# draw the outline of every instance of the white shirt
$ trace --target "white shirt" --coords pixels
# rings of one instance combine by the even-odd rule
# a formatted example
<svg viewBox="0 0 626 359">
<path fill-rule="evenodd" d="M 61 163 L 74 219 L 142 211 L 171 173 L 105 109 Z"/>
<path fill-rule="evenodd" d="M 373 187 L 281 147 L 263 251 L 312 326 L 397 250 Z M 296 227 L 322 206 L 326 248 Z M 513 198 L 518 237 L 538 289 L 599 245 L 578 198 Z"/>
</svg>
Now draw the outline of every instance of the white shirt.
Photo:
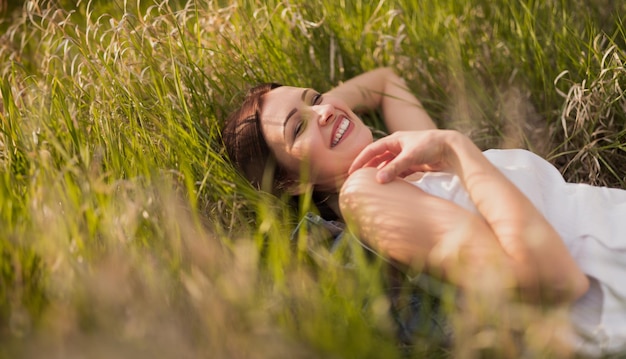
<svg viewBox="0 0 626 359">
<path fill-rule="evenodd" d="M 590 290 L 570 307 L 571 321 L 578 335 L 573 344 L 578 351 L 591 355 L 599 355 L 626 350 L 626 190 L 578 184 L 566 183 L 557 169 L 540 157 L 526 150 L 488 150 L 483 153 L 500 171 L 524 193 L 551 224 L 560 235 L 574 259 L 591 281 Z M 475 213 L 476 209 L 457 176 L 453 174 L 441 172 L 430 172 L 412 183 L 428 193 L 451 201 Z"/>
</svg>

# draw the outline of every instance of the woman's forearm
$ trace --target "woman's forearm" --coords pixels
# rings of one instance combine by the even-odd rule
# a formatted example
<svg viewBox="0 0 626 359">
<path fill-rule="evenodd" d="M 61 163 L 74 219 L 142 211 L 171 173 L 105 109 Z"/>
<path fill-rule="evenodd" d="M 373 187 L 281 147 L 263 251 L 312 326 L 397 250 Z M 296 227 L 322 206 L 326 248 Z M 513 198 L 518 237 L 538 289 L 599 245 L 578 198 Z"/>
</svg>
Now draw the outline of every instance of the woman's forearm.
<svg viewBox="0 0 626 359">
<path fill-rule="evenodd" d="M 462 181 L 477 209 L 489 226 L 505 252 L 512 260 L 520 286 L 529 290 L 531 294 L 538 289 L 539 295 L 557 300 L 576 298 L 586 291 L 589 282 L 572 257 L 558 234 L 524 194 L 516 187 L 495 167 L 487 160 L 479 149 L 465 136 L 451 136 L 448 145 L 451 152 L 451 165 Z"/>
<path fill-rule="evenodd" d="M 331 90 L 326 94 L 340 97 L 354 110 L 358 112 L 366 112 L 378 109 L 382 110 L 385 123 L 390 133 L 402 130 L 417 130 L 434 129 L 436 126 L 420 102 L 410 91 L 402 78 L 397 75 L 391 68 L 379 68 L 354 77 Z"/>
<path fill-rule="evenodd" d="M 340 193 L 340 207 L 343 215 L 351 229 L 355 231 L 359 237 L 384 255 L 414 270 L 420 271 L 425 270 L 434 276 L 471 291 L 490 273 L 489 278 L 498 277 L 491 284 L 505 290 L 513 286 L 511 278 L 511 267 L 505 254 L 489 228 L 479 216 L 447 200 L 428 194 L 414 185 L 399 178 L 387 184 L 381 184 L 375 180 L 376 170 L 372 168 L 364 168 L 352 174 L 344 184 Z"/>
<path fill-rule="evenodd" d="M 423 107 L 422 103 L 414 96 L 407 86 L 403 78 L 397 76 L 392 70 L 387 77 L 381 101 L 381 105 L 386 126 L 390 133 L 400 131 L 433 129 L 437 128 L 435 124 Z"/>
<path fill-rule="evenodd" d="M 495 167 L 487 159 L 469 138 L 456 131 L 444 130 L 398 132 L 372 143 L 362 150 L 350 167 L 349 174 L 363 167 L 377 167 L 376 180 L 384 185 L 399 177 L 421 171 L 452 171 L 458 175 L 478 211 L 506 257 L 502 259 L 513 268 L 514 278 L 525 297 L 546 299 L 552 301 L 567 301 L 582 295 L 588 287 L 588 280 L 574 261 L 558 234 L 524 194 Z"/>
</svg>

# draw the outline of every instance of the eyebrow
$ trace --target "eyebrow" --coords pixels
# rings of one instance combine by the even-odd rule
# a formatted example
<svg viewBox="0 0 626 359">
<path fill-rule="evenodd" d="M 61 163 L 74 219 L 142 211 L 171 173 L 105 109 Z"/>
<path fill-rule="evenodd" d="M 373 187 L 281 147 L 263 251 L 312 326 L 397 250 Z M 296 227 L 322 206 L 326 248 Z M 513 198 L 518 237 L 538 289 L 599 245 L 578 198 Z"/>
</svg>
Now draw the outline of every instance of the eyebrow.
<svg viewBox="0 0 626 359">
<path fill-rule="evenodd" d="M 287 115 L 283 123 L 283 136 L 286 142 L 286 132 L 287 124 L 289 120 L 298 110 L 297 108 L 293 108 Z M 301 96 L 301 100 L 304 102 L 306 95 L 310 89 L 306 89 L 302 92 Z"/>
</svg>

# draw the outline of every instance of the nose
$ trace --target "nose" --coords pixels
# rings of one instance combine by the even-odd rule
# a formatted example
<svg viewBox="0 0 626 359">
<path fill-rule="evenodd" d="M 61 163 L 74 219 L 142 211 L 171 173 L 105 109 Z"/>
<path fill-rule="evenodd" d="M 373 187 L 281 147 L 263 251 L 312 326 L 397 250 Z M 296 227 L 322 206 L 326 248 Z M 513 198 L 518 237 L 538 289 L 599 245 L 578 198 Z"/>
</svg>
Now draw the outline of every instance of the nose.
<svg viewBox="0 0 626 359">
<path fill-rule="evenodd" d="M 335 112 L 335 107 L 331 104 L 321 104 L 313 106 L 313 111 L 317 114 L 318 118 L 318 122 L 320 126 L 325 126 L 333 121 Z"/>
</svg>

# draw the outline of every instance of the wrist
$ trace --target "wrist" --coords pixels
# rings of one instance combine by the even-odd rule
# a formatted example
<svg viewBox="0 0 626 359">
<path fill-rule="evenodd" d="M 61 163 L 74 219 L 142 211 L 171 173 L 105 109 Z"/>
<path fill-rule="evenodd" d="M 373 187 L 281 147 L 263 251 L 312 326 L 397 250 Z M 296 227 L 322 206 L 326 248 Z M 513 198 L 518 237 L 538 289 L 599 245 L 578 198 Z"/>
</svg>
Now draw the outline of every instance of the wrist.
<svg viewBox="0 0 626 359">
<path fill-rule="evenodd" d="M 460 173 L 462 166 L 462 157 L 468 153 L 468 144 L 474 146 L 470 139 L 466 136 L 455 130 L 444 130 L 445 137 L 444 138 L 442 151 L 443 155 L 442 158 L 445 159 L 447 165 L 456 173 Z"/>
</svg>

